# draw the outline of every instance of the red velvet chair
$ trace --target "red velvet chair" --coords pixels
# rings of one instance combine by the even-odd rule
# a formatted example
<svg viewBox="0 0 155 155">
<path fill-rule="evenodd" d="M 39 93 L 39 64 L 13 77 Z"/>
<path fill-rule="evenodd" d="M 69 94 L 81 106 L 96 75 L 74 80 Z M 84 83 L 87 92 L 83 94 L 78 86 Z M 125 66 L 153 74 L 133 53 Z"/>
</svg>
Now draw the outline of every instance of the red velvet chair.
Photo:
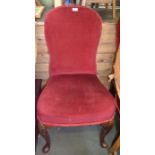
<svg viewBox="0 0 155 155">
<path fill-rule="evenodd" d="M 45 20 L 45 35 L 48 48 L 50 52 L 50 56 L 49 77 L 48 81 L 39 98 L 37 106 L 37 117 L 40 124 L 40 133 L 44 138 L 46 142 L 43 148 L 43 152 L 48 152 L 50 148 L 50 138 L 48 134 L 47 127 L 62 126 L 60 127 L 80 126 L 91 125 L 95 125 L 99 124 L 104 126 L 101 132 L 100 141 L 102 147 L 108 147 L 104 141 L 105 135 L 109 132 L 113 125 L 113 121 L 115 113 L 115 100 L 106 88 L 101 84 L 96 75 L 96 53 L 100 37 L 102 26 L 102 22 L 100 16 L 94 11 L 90 9 L 80 6 L 76 6 L 76 8 L 72 6 L 62 6 L 49 11 Z"/>
</svg>

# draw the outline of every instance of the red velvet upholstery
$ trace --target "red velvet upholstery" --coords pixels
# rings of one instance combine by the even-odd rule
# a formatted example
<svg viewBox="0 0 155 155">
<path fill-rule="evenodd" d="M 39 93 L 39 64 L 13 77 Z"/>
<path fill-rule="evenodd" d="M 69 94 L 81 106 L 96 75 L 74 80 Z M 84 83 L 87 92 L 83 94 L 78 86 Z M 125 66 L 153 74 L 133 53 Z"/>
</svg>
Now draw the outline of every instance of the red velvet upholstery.
<svg viewBox="0 0 155 155">
<path fill-rule="evenodd" d="M 68 7 L 62 6 L 64 7 L 59 7 L 48 13 L 46 17 L 45 24 L 45 33 L 47 44 L 48 47 L 51 54 L 50 75 L 60 74 L 64 74 L 87 73 L 91 73 L 95 74 L 96 72 L 96 52 L 101 32 L 101 20 L 99 16 L 96 12 L 84 7 L 78 7 L 78 12 L 74 12 L 72 11 L 72 7 Z"/>
<path fill-rule="evenodd" d="M 76 125 L 82 125 L 97 124 L 105 122 L 113 119 L 115 110 L 114 101 L 112 96 L 100 82 L 96 76 L 97 75 L 85 74 L 79 74 L 75 75 L 58 75 L 53 77 L 49 79 L 47 85 L 39 98 L 38 107 L 39 120 L 44 123 L 50 125 L 69 125 L 67 124 Z"/>
<path fill-rule="evenodd" d="M 110 93 L 106 89 L 99 81 L 96 76 L 96 53 L 100 36 L 101 30 L 101 20 L 97 13 L 87 8 L 78 6 L 78 12 L 73 12 L 71 7 L 62 6 L 55 9 L 47 14 L 45 22 L 45 34 L 48 47 L 50 51 L 50 77 L 48 81 L 46 86 L 42 92 L 39 98 L 37 108 L 38 120 L 42 123 L 51 126 L 74 126 L 87 125 L 98 124 L 110 121 L 114 118 L 115 109 L 114 100 Z"/>
</svg>

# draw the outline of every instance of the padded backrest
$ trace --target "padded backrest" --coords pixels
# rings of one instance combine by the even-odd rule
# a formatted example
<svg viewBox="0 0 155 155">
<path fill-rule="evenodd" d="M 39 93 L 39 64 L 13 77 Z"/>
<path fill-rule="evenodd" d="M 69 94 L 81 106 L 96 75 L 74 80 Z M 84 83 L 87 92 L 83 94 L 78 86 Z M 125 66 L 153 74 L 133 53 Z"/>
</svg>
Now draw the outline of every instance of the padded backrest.
<svg viewBox="0 0 155 155">
<path fill-rule="evenodd" d="M 80 6 L 76 6 L 76 8 L 72 6 L 62 6 L 52 10 L 47 13 L 45 20 L 45 35 L 47 44 L 50 54 L 50 67 L 49 65 L 50 76 L 61 74 L 82 74 L 80 73 L 96 74 L 96 53 L 98 46 L 99 41 L 102 27 L 102 22 L 100 16 L 94 11 L 88 8 Z"/>
</svg>

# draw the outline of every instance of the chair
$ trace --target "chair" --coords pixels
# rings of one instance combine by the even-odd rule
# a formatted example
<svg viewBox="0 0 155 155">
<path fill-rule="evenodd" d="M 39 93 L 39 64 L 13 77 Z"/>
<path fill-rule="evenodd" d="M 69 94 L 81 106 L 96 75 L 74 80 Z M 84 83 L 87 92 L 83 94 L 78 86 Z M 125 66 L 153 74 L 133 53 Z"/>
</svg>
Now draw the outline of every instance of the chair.
<svg viewBox="0 0 155 155">
<path fill-rule="evenodd" d="M 37 117 L 39 122 L 39 126 L 40 134 L 42 135 L 46 142 L 42 150 L 45 153 L 49 151 L 50 147 L 50 139 L 47 128 L 56 126 L 63 127 L 79 126 L 94 125 L 103 125 L 100 137 L 100 142 L 102 147 L 106 148 L 107 144 L 105 143 L 104 138 L 113 126 L 113 121 L 115 114 L 115 101 L 113 97 L 107 89 L 101 84 L 96 75 L 96 53 L 100 37 L 102 26 L 102 22 L 100 16 L 94 11 L 88 8 L 80 6 L 61 6 L 48 12 L 45 19 L 45 36 L 48 48 L 50 52 L 49 78 L 46 85 L 41 94 L 38 100 L 37 107 Z"/>
</svg>

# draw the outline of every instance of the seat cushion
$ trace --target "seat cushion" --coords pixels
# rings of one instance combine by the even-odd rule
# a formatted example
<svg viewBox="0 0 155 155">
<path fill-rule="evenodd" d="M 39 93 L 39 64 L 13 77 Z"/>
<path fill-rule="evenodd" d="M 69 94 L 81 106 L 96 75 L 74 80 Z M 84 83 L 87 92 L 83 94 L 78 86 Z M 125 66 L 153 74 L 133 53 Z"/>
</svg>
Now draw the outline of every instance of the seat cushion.
<svg viewBox="0 0 155 155">
<path fill-rule="evenodd" d="M 49 79 L 39 98 L 37 106 L 37 116 L 40 123 L 51 126 L 74 126 L 91 125 L 104 123 L 113 120 L 115 112 L 115 101 L 113 97 L 109 92 L 100 82 L 97 77 L 93 74 L 82 74 L 80 75 L 56 75 Z"/>
</svg>

